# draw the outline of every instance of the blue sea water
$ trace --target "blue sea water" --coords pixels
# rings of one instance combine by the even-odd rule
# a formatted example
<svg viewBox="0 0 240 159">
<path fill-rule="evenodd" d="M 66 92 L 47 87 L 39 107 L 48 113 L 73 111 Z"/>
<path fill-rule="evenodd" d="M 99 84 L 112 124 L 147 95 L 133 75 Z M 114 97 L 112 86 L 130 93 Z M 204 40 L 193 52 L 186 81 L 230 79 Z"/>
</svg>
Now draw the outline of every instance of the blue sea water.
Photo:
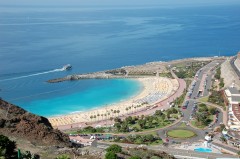
<svg viewBox="0 0 240 159">
<path fill-rule="evenodd" d="M 134 80 L 114 79 L 112 80 L 92 80 L 80 82 L 81 81 L 75 81 L 70 84 L 75 86 L 73 87 L 78 87 L 78 89 L 67 93 L 55 95 L 50 98 L 46 94 L 39 99 L 39 97 L 35 100 L 29 100 L 26 104 L 26 100 L 20 101 L 18 103 L 31 112 L 47 116 L 59 115 L 63 114 L 67 114 L 75 112 L 80 112 L 85 111 L 99 107 L 104 106 L 109 106 L 109 105 L 129 98 L 137 93 L 141 90 L 141 84 Z M 82 88 L 83 83 L 90 84 L 92 85 L 86 89 Z"/>
<path fill-rule="evenodd" d="M 0 97 L 20 106 L 30 111 L 40 115 L 49 116 L 78 111 L 83 111 L 119 101 L 130 97 L 137 93 L 141 88 L 140 84 L 130 80 L 89 80 L 51 84 L 44 82 L 48 79 L 65 76 L 71 74 L 91 72 L 116 68 L 128 65 L 134 65 L 141 64 L 152 61 L 166 61 L 180 58 L 206 56 L 229 55 L 234 55 L 239 50 L 240 38 L 240 13 L 238 5 L 232 6 L 178 7 L 82 7 L 71 7 L 2 6 L 0 8 Z M 52 71 L 69 63 L 73 66 L 73 70 L 68 72 Z"/>
</svg>

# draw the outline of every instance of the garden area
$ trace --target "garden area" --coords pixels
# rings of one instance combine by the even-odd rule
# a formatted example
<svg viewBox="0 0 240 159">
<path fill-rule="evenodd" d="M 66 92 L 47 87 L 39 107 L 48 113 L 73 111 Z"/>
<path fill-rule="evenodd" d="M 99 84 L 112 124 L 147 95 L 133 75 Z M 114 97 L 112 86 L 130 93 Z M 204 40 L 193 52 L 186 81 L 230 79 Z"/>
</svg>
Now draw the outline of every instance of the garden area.
<svg viewBox="0 0 240 159">
<path fill-rule="evenodd" d="M 222 77 L 221 79 L 221 69 L 220 67 L 216 69 L 216 74 L 215 72 L 214 78 L 215 80 L 213 80 L 212 88 L 210 89 L 211 93 L 209 96 L 207 101 L 211 103 L 216 104 L 223 107 L 224 108 L 225 108 L 224 99 L 222 95 L 222 91 L 220 89 L 224 87 L 224 81 Z M 214 84 L 216 80 L 218 84 L 219 85 Z"/>
<path fill-rule="evenodd" d="M 156 135 L 158 134 L 154 133 L 153 134 L 137 135 L 130 135 L 126 137 L 115 137 L 113 141 L 116 142 L 124 143 L 133 144 L 140 144 L 151 145 L 162 144 L 163 142 L 161 138 Z"/>
<path fill-rule="evenodd" d="M 193 131 L 181 129 L 173 129 L 175 130 L 171 130 L 167 132 L 167 136 L 174 138 L 182 139 L 186 138 L 190 138 L 196 136 L 196 135 Z"/>
<path fill-rule="evenodd" d="M 119 118 L 114 118 L 115 124 L 114 123 L 115 133 L 120 132 L 136 132 L 153 129 L 160 128 L 164 127 L 172 123 L 180 117 L 181 115 L 178 109 L 174 108 L 171 108 L 165 111 L 158 110 L 151 116 L 136 116 L 134 117 L 130 116 L 122 120 Z"/>
<path fill-rule="evenodd" d="M 223 99 L 221 91 L 219 91 L 213 90 L 211 93 L 211 94 L 208 99 L 208 102 L 219 105 L 220 106 L 225 107 L 224 101 L 224 97 Z"/>
<path fill-rule="evenodd" d="M 151 116 L 143 116 L 145 115 L 139 116 L 131 116 L 127 117 L 123 120 L 117 117 L 113 119 L 115 123 L 113 127 L 99 127 L 95 128 L 90 126 L 80 129 L 73 130 L 67 131 L 64 133 L 71 134 L 83 134 L 104 133 L 120 133 L 137 132 L 165 127 L 165 126 L 169 125 L 181 117 L 181 113 L 178 109 L 174 108 L 174 107 L 164 111 L 158 110 L 154 111 L 156 112 Z"/>
<path fill-rule="evenodd" d="M 201 103 L 202 104 L 198 104 L 198 107 L 195 115 L 194 116 L 194 120 L 191 121 L 191 125 L 197 128 L 203 129 L 204 128 L 210 124 L 213 120 L 214 115 L 217 113 L 217 109 L 214 107 L 209 107 L 205 104 Z"/>
<path fill-rule="evenodd" d="M 218 80 L 219 82 L 219 88 L 223 88 L 225 84 L 224 85 L 224 81 L 222 77 L 221 79 L 221 67 L 218 67 L 216 70 L 216 74 L 215 72 L 214 78 Z"/>
<path fill-rule="evenodd" d="M 188 90 L 184 89 L 183 94 L 179 97 L 176 98 L 174 102 L 175 105 L 179 107 L 181 107 L 181 106 L 184 101 L 185 97 L 187 93 L 187 91 Z"/>
<path fill-rule="evenodd" d="M 86 127 L 81 129 L 75 130 L 66 131 L 65 133 L 70 134 L 85 134 L 100 133 L 105 133 L 108 128 L 102 127 L 95 128 L 90 126 L 88 126 Z"/>
<path fill-rule="evenodd" d="M 167 72 L 165 73 L 159 73 L 159 76 L 162 77 L 172 78 L 173 80 L 173 77 L 171 73 L 172 72 Z"/>
<path fill-rule="evenodd" d="M 210 62 L 206 62 L 192 61 L 194 62 L 190 62 L 174 65 L 173 67 L 174 69 L 173 70 L 175 74 L 176 74 L 178 78 L 183 78 L 181 79 L 188 78 L 193 78 L 198 70 L 202 68 L 204 66 Z"/>
</svg>

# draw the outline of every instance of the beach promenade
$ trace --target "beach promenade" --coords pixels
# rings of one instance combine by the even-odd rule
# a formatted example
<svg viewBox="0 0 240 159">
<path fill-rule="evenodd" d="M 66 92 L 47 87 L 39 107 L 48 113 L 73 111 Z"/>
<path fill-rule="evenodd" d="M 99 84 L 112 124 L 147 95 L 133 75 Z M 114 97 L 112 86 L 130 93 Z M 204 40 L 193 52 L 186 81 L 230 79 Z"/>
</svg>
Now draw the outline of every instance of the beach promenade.
<svg viewBox="0 0 240 159">
<path fill-rule="evenodd" d="M 53 126 L 53 127 L 57 128 L 61 130 L 65 130 L 75 128 L 82 128 L 88 126 L 98 127 L 103 126 L 110 126 L 114 123 L 113 118 L 117 117 L 121 118 L 125 118 L 128 116 L 134 116 L 149 115 L 153 114 L 157 110 L 167 109 L 171 106 L 168 104 L 173 101 L 178 97 L 182 95 L 183 92 L 186 87 L 186 82 L 182 79 L 174 78 L 176 79 L 171 79 L 160 77 L 150 77 L 148 78 L 142 78 L 138 79 L 143 85 L 143 90 L 136 96 L 131 99 L 109 106 L 86 112 L 73 114 L 62 116 L 57 117 L 49 118 L 49 120 Z"/>
</svg>

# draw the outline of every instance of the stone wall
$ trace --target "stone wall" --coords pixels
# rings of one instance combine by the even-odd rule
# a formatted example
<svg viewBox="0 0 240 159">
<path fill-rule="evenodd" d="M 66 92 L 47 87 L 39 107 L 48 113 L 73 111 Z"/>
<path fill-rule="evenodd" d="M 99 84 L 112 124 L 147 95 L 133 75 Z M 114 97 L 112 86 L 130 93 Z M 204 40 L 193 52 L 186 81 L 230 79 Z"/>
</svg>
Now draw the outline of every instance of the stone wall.
<svg viewBox="0 0 240 159">
<path fill-rule="evenodd" d="M 224 78 L 225 87 L 230 87 L 234 81 L 236 87 L 239 89 L 240 89 L 240 82 L 238 76 L 235 72 L 231 66 L 230 62 L 230 58 L 229 60 L 226 60 L 221 66 L 221 77 Z"/>
<path fill-rule="evenodd" d="M 240 57 L 238 58 L 234 61 L 234 63 L 235 65 L 240 72 Z"/>
</svg>

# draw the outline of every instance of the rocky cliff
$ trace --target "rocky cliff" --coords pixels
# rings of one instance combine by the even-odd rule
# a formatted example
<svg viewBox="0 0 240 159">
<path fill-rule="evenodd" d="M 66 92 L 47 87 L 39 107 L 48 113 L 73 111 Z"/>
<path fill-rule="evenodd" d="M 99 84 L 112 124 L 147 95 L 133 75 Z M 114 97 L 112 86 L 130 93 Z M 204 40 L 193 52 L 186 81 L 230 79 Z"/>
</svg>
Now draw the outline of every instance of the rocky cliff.
<svg viewBox="0 0 240 159">
<path fill-rule="evenodd" d="M 29 141 L 35 145 L 42 146 L 70 146 L 69 137 L 65 134 L 53 128 L 47 118 L 41 117 L 43 116 L 38 116 L 28 112 L 21 108 L 0 99 L 0 134 L 2 134 L 6 136 L 18 138 L 23 139 Z"/>
</svg>

